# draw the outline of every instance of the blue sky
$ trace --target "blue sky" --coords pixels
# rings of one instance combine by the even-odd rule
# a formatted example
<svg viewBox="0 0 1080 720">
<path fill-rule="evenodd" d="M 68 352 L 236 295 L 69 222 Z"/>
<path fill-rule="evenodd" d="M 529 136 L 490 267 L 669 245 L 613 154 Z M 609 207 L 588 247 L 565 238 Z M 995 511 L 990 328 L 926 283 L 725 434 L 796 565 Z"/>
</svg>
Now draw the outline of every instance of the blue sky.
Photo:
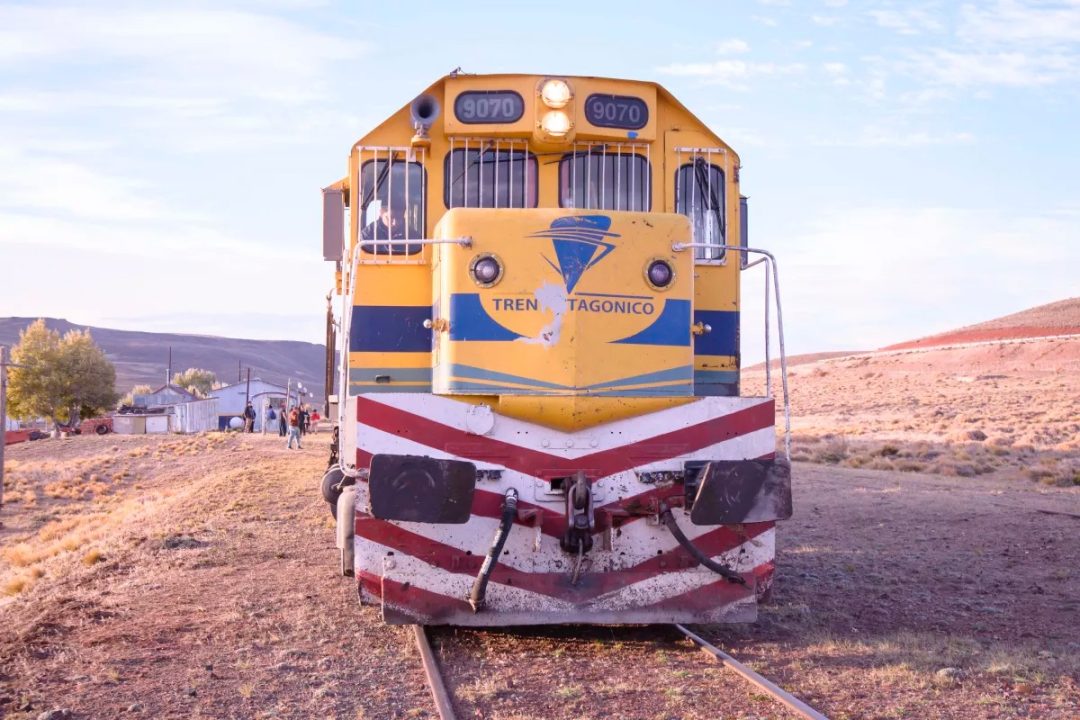
<svg viewBox="0 0 1080 720">
<path fill-rule="evenodd" d="M 751 242 L 779 255 L 789 352 L 872 348 L 1080 294 L 1080 194 L 1076 177 L 1080 145 L 1080 2 L 855 2 L 851 0 L 631 3 L 330 3 L 290 0 L 163 3 L 105 1 L 90 3 L 0 2 L 0 315 L 46 315 L 111 327 L 319 341 L 331 268 L 320 261 L 319 187 L 343 175 L 347 149 L 360 135 L 447 71 L 604 75 L 660 81 L 738 150 L 743 162 L 743 192 L 751 197 Z M 760 356 L 757 307 L 749 302 L 744 333 L 748 361 Z M 753 298 L 760 296 L 760 276 L 746 277 Z"/>
</svg>

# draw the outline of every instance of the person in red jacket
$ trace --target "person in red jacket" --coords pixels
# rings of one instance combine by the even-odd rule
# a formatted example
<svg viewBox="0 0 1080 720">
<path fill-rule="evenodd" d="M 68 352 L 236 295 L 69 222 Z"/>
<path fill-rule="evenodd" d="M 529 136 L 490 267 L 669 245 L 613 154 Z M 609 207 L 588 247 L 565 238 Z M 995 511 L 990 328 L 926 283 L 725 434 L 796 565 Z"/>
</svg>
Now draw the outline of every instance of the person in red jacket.
<svg viewBox="0 0 1080 720">
<path fill-rule="evenodd" d="M 296 441 L 297 449 L 302 449 L 300 441 L 300 425 L 301 419 L 299 407 L 295 406 L 290 410 L 288 417 L 288 437 L 287 448 L 292 450 L 292 445 L 294 438 Z"/>
</svg>

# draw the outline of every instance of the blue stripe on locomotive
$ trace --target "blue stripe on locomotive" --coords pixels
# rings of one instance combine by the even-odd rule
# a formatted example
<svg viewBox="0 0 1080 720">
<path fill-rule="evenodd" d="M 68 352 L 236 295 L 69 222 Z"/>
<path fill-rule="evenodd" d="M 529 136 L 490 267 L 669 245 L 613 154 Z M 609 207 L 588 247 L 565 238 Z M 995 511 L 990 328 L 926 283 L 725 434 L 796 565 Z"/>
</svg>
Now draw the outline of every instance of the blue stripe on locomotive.
<svg viewBox="0 0 1080 720">
<path fill-rule="evenodd" d="M 430 352 L 432 348 L 432 331 L 422 324 L 432 317 L 432 306 L 380 306 L 358 305 L 353 307 L 349 348 L 351 352 Z"/>
</svg>

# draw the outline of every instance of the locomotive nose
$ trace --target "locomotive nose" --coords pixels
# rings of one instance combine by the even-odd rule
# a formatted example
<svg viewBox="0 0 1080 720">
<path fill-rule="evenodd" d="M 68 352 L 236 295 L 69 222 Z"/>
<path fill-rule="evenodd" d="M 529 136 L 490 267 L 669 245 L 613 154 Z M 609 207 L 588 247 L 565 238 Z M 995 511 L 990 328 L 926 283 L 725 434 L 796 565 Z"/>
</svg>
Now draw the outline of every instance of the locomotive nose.
<svg viewBox="0 0 1080 720">
<path fill-rule="evenodd" d="M 550 210 L 486 210 L 461 208 L 449 211 L 436 229 L 436 238 L 472 237 L 471 247 L 447 244 L 437 246 L 434 268 L 434 393 L 446 395 L 492 395 L 509 400 L 517 396 L 564 398 L 607 397 L 654 399 L 693 396 L 692 315 L 693 278 L 691 254 L 672 252 L 672 245 L 692 236 L 687 218 L 676 214 Z"/>
</svg>

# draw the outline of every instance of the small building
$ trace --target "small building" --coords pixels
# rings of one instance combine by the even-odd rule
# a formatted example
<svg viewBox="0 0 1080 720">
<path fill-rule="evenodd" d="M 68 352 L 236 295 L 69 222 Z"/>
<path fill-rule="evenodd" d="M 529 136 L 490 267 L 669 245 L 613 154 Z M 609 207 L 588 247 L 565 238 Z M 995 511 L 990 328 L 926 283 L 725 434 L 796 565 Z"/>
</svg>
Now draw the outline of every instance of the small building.
<svg viewBox="0 0 1080 720">
<path fill-rule="evenodd" d="M 282 404 L 286 403 L 286 395 L 288 391 L 290 407 L 298 402 L 298 394 L 295 386 L 289 388 L 264 381 L 254 377 L 249 383 L 245 381 L 215 389 L 212 393 L 212 397 L 218 400 L 217 426 L 219 430 L 228 429 L 231 418 L 243 416 L 246 401 L 250 400 L 256 413 L 255 430 L 261 431 L 268 407 L 274 408 L 276 414 Z M 272 424 L 268 431 L 277 431 L 277 426 Z"/>
<path fill-rule="evenodd" d="M 199 400 L 198 396 L 184 388 L 179 387 L 170 383 L 163 386 L 148 394 L 133 395 L 133 405 L 144 408 L 165 407 Z"/>
</svg>

